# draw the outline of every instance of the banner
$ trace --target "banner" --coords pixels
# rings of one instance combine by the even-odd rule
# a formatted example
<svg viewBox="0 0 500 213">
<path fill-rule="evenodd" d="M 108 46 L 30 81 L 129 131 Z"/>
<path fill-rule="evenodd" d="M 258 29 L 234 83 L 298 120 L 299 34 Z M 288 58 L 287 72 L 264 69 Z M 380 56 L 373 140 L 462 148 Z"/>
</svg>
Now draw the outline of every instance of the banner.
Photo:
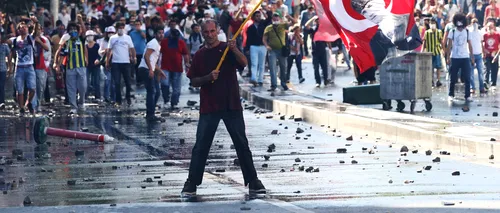
<svg viewBox="0 0 500 213">
<path fill-rule="evenodd" d="M 126 8 L 130 11 L 136 11 L 140 10 L 140 7 L 139 0 L 126 0 Z"/>
</svg>

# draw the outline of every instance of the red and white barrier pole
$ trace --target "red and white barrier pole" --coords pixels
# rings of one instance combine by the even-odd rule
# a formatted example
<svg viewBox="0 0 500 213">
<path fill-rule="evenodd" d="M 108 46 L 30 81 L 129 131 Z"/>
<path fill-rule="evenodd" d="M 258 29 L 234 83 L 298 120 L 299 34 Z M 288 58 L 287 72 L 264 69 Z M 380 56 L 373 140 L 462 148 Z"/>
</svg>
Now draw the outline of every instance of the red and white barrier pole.
<svg viewBox="0 0 500 213">
<path fill-rule="evenodd" d="M 101 134 L 96 134 L 77 131 L 68 130 L 55 128 L 47 127 L 45 127 L 45 134 L 51 136 L 56 136 L 60 137 L 77 139 L 93 141 L 100 142 L 110 142 L 114 141 L 114 138 L 107 135 Z"/>
</svg>

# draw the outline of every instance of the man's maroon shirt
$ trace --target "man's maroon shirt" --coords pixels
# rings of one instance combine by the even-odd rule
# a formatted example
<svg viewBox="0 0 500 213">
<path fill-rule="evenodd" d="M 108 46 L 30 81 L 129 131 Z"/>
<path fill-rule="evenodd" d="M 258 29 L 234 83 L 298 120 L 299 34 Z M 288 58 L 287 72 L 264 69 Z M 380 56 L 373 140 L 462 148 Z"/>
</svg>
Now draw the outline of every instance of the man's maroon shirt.
<svg viewBox="0 0 500 213">
<path fill-rule="evenodd" d="M 230 49 L 221 67 L 218 79 L 212 83 L 207 83 L 201 86 L 200 95 L 200 113 L 204 114 L 225 111 L 242 111 L 236 69 L 242 67 L 237 61 L 233 52 Z M 227 45 L 225 42 L 221 42 L 218 46 L 209 49 L 204 47 L 202 47 L 194 56 L 191 67 L 186 76 L 191 79 L 202 77 L 211 73 L 217 66 Z"/>
</svg>

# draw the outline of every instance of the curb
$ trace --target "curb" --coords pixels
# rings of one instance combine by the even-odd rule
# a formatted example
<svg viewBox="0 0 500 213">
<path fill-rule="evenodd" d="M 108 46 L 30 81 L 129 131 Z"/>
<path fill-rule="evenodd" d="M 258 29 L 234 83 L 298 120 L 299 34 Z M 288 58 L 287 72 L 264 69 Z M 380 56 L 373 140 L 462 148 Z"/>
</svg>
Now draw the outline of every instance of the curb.
<svg viewBox="0 0 500 213">
<path fill-rule="evenodd" d="M 253 92 L 244 86 L 240 85 L 240 95 L 249 102 L 261 108 L 272 111 L 278 114 L 290 116 L 301 117 L 305 122 L 319 126 L 323 125 L 350 134 L 368 136 L 373 139 L 377 138 L 386 141 L 397 142 L 412 147 L 422 148 L 434 150 L 445 150 L 451 153 L 456 154 L 474 155 L 480 159 L 487 159 L 492 155 L 500 156 L 500 143 L 490 141 L 491 138 L 495 138 L 500 139 L 500 130 L 495 128 L 466 126 L 458 126 L 453 122 L 400 113 L 360 107 L 342 103 L 310 100 L 306 102 L 286 100 L 280 100 Z M 363 116 L 367 114 L 378 116 L 379 117 Z"/>
</svg>

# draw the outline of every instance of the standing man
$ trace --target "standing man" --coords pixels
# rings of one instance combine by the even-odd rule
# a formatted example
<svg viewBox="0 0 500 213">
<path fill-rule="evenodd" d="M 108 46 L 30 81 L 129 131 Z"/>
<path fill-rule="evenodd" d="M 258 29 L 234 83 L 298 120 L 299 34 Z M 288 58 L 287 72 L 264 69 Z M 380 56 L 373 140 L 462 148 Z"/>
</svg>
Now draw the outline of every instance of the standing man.
<svg viewBox="0 0 500 213">
<path fill-rule="evenodd" d="M 477 68 L 478 75 L 479 89 L 480 94 L 485 94 L 486 92 L 484 87 L 483 64 L 483 57 L 484 53 L 482 43 L 483 38 L 482 34 L 479 30 L 479 25 L 478 20 L 474 18 L 471 22 L 469 29 L 469 37 L 471 38 L 471 42 L 473 58 L 475 66 L 471 67 L 470 75 L 471 93 L 474 94 L 476 90 L 474 75 L 475 68 Z"/>
<path fill-rule="evenodd" d="M 147 93 L 146 98 L 146 119 L 149 121 L 156 121 L 155 112 L 156 103 L 160 95 L 159 86 L 156 75 L 160 75 L 164 78 L 165 76 L 159 66 L 158 61 L 160 53 L 160 45 L 159 41 L 163 39 L 164 34 L 163 27 L 158 27 L 154 29 L 155 38 L 147 43 L 146 50 L 144 55 L 139 66 L 139 76 L 143 79 Z"/>
<path fill-rule="evenodd" d="M 18 24 L 17 29 L 19 33 L 19 36 L 10 39 L 8 42 L 13 45 L 12 52 L 11 54 L 16 53 L 15 81 L 15 85 L 17 94 L 17 102 L 19 106 L 20 113 L 21 117 L 24 114 L 27 107 L 32 101 L 34 97 L 36 89 L 36 74 L 34 68 L 34 48 L 35 42 L 39 44 L 43 43 L 39 37 L 36 41 L 34 37 L 28 34 L 28 28 L 25 22 L 23 21 Z M 26 85 L 28 92 L 28 99 L 25 103 L 24 96 L 24 89 Z M 11 68 L 10 72 L 14 71 Z M 13 63 L 10 60 L 9 63 Z M 10 67 L 14 67 L 11 64 Z"/>
<path fill-rule="evenodd" d="M 131 106 L 131 82 L 130 76 L 131 64 L 136 64 L 136 54 L 132 40 L 130 36 L 125 34 L 124 24 L 119 22 L 116 25 L 117 34 L 111 36 L 109 41 L 108 46 L 109 51 L 107 52 L 106 65 L 107 69 L 111 68 L 112 76 L 115 84 L 116 100 L 116 105 L 117 107 L 121 106 L 122 102 L 121 76 L 123 76 L 126 88 L 126 96 L 127 104 Z"/>
<path fill-rule="evenodd" d="M 483 38 L 483 45 L 485 54 L 486 66 L 486 81 L 485 86 L 490 82 L 490 73 L 491 75 L 491 89 L 495 91 L 496 87 L 497 80 L 499 65 L 498 61 L 498 57 L 500 46 L 500 34 L 496 30 L 494 22 L 488 22 L 486 26 L 486 32 Z"/>
<path fill-rule="evenodd" d="M 286 83 L 286 75 L 287 61 L 288 55 L 282 55 L 282 49 L 286 44 L 286 31 L 288 27 L 288 23 L 282 22 L 280 14 L 275 12 L 272 17 L 272 25 L 267 26 L 264 31 L 263 39 L 262 40 L 268 51 L 269 55 L 269 64 L 271 79 L 271 88 L 267 91 L 274 92 L 277 88 L 277 75 L 276 77 L 277 68 L 276 63 L 279 62 L 280 76 L 281 85 L 283 88 L 283 92 L 288 90 Z"/>
<path fill-rule="evenodd" d="M 458 73 L 461 69 L 461 78 L 464 82 L 465 87 L 465 101 L 470 102 L 473 100 L 470 97 L 470 78 L 471 62 L 474 67 L 473 53 L 471 39 L 469 32 L 466 28 L 467 21 L 465 15 L 461 13 L 457 13 L 453 18 L 453 23 L 456 28 L 450 31 L 448 35 L 447 41 L 446 52 L 447 56 L 446 58 L 447 64 L 451 66 L 449 71 L 451 76 L 449 90 L 449 95 L 448 100 L 453 102 L 455 94 L 454 89 L 458 79 Z"/>
<path fill-rule="evenodd" d="M 47 79 L 48 66 L 46 64 L 45 58 L 45 54 L 51 54 L 45 51 L 51 50 L 49 48 L 50 42 L 41 36 L 43 32 L 41 25 L 37 22 L 34 26 L 34 31 L 32 35 L 36 40 L 40 40 L 42 42 L 35 44 L 35 63 L 34 63 L 36 75 L 36 93 L 32 105 L 33 111 L 39 111 L 39 107 L 41 104 L 44 96 Z"/>
<path fill-rule="evenodd" d="M 442 57 L 441 59 L 442 53 L 441 55 L 442 50 L 441 46 L 441 42 L 443 38 L 443 34 L 441 30 L 437 29 L 437 23 L 435 19 L 431 19 L 430 24 L 430 29 L 425 32 L 422 47 L 423 45 L 423 51 L 432 53 L 432 63 L 433 71 L 435 68 L 436 72 L 436 81 L 435 85 L 436 87 L 440 87 L 443 85 L 440 81 L 440 73 L 442 69 Z"/>
<path fill-rule="evenodd" d="M 144 52 L 146 47 L 146 31 L 141 29 L 142 25 L 141 21 L 140 20 L 136 20 L 134 24 L 136 24 L 134 26 L 135 28 L 130 32 L 130 36 L 132 40 L 136 53 L 136 61 L 140 62 L 143 57 Z M 136 85 L 139 86 L 142 82 L 142 80 L 138 72 L 138 68 L 139 64 L 138 63 L 134 66 L 134 70 L 136 78 Z"/>
<path fill-rule="evenodd" d="M 200 96 L 200 116 L 197 130 L 195 147 L 193 147 L 188 178 L 182 191 L 182 196 L 191 196 L 196 195 L 197 186 L 201 184 L 207 158 L 219 123 L 222 118 L 234 144 L 241 167 L 244 179 L 245 187 L 248 183 L 249 192 L 252 194 L 265 194 L 267 191 L 257 176 L 245 131 L 245 126 L 240 98 L 236 71 L 238 67 L 243 67 L 247 65 L 247 61 L 245 55 L 238 50 L 234 40 L 227 43 L 220 42 L 217 38 L 218 36 L 219 28 L 216 21 L 208 19 L 202 25 L 202 33 L 205 39 L 205 46 L 196 53 L 193 61 L 193 65 L 187 75 L 191 79 L 193 86 L 201 87 Z M 222 56 L 224 49 L 229 45 L 230 50 L 219 71 L 214 70 Z"/>
<path fill-rule="evenodd" d="M 263 84 L 264 71 L 265 67 L 267 49 L 263 42 L 264 32 L 269 23 L 271 19 L 265 20 L 262 19 L 263 14 L 259 10 L 252 14 L 253 25 L 248 28 L 246 33 L 248 37 L 246 43 L 244 52 L 250 51 L 251 70 L 253 70 L 250 82 L 255 86 L 262 86 Z"/>
<path fill-rule="evenodd" d="M 161 42 L 161 68 L 166 75 L 166 79 L 161 81 L 161 85 L 162 93 L 164 101 L 164 107 L 168 107 L 165 105 L 170 101 L 170 110 L 176 110 L 178 104 L 181 91 L 181 84 L 183 69 L 183 58 L 185 64 L 188 69 L 190 65 L 189 54 L 186 43 L 180 37 L 181 35 L 179 30 L 175 29 L 170 29 L 169 37 L 164 38 Z M 172 88 L 172 94 L 170 99 L 170 85 Z"/>
<path fill-rule="evenodd" d="M 80 38 L 79 26 L 73 22 L 68 23 L 68 31 L 70 38 L 60 46 L 56 53 L 53 67 L 58 74 L 60 71 L 59 63 L 61 62 L 61 56 L 65 56 L 67 58 L 66 67 L 66 86 L 68 94 L 69 102 L 72 108 L 70 112 L 72 114 L 77 114 L 77 110 L 84 111 L 85 109 L 84 103 L 85 101 L 85 96 L 87 88 L 87 72 L 86 68 L 88 63 L 87 49 L 84 43 Z M 77 91 L 79 95 L 79 99 L 77 104 Z"/>
<path fill-rule="evenodd" d="M 308 39 L 311 37 L 310 32 L 310 26 L 306 25 L 307 22 L 316 15 L 314 10 L 313 6 L 309 6 L 307 10 L 302 11 L 300 18 L 301 20 L 301 28 L 303 31 L 304 39 L 303 52 L 306 57 L 310 56 L 309 55 L 308 43 Z"/>
</svg>

